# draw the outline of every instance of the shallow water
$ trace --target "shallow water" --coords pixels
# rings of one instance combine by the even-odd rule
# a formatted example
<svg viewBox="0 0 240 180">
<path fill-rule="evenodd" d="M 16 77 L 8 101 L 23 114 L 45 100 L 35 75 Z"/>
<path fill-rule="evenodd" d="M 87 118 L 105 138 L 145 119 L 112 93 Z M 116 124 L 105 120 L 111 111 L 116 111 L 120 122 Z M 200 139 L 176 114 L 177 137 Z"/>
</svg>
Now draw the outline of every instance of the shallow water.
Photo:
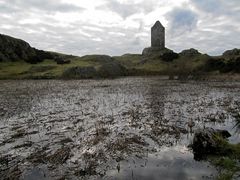
<svg viewBox="0 0 240 180">
<path fill-rule="evenodd" d="M 149 78 L 136 77 L 111 80 L 84 80 L 62 81 L 58 80 L 20 81 L 0 81 L 0 155 L 1 161 L 0 165 L 1 177 L 5 177 L 16 174 L 23 180 L 36 179 L 57 179 L 61 178 L 76 179 L 213 179 L 217 172 L 215 168 L 203 161 L 195 161 L 191 151 L 187 146 L 191 143 L 195 129 L 209 127 L 228 130 L 232 135 L 228 140 L 236 144 L 239 140 L 239 134 L 234 126 L 235 121 L 234 116 L 239 112 L 240 104 L 240 82 L 184 82 L 163 80 L 159 77 Z M 195 126 L 191 129 L 186 125 L 190 121 L 195 121 Z"/>
</svg>

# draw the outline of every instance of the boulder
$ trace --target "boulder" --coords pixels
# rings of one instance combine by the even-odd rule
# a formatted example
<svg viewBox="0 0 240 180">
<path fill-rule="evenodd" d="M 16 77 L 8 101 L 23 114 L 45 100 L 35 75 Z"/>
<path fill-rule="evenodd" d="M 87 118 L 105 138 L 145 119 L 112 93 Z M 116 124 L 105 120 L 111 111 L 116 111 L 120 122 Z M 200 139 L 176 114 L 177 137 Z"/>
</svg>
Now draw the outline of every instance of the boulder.
<svg viewBox="0 0 240 180">
<path fill-rule="evenodd" d="M 192 145 L 191 146 L 193 150 L 194 156 L 194 158 L 198 160 L 203 158 L 207 156 L 206 155 L 216 154 L 218 151 L 220 147 L 219 142 L 217 137 L 226 138 L 230 137 L 231 135 L 228 131 L 224 130 L 216 130 L 211 128 L 207 128 L 205 129 L 200 129 L 196 131 L 194 136 Z"/>
</svg>

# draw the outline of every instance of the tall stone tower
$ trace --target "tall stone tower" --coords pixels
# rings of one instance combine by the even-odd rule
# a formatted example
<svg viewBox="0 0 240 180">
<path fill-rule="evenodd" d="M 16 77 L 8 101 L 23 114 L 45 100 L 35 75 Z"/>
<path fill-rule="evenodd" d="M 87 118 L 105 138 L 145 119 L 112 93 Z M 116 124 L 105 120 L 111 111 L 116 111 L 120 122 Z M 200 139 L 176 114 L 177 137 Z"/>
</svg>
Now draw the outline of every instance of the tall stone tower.
<svg viewBox="0 0 240 180">
<path fill-rule="evenodd" d="M 157 21 L 151 29 L 151 47 L 162 49 L 166 48 L 165 47 L 165 29 L 161 23 L 159 22 L 161 21 Z"/>
</svg>

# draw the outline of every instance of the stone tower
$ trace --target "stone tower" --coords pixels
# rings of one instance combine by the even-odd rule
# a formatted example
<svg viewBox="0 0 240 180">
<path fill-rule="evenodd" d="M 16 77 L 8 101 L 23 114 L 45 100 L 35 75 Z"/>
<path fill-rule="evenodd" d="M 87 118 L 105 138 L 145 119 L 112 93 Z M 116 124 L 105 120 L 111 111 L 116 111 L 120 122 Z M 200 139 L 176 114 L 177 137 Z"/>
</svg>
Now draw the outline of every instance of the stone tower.
<svg viewBox="0 0 240 180">
<path fill-rule="evenodd" d="M 151 47 L 162 49 L 166 48 L 165 47 L 165 29 L 161 23 L 159 22 L 161 21 L 157 21 L 151 29 Z"/>
</svg>

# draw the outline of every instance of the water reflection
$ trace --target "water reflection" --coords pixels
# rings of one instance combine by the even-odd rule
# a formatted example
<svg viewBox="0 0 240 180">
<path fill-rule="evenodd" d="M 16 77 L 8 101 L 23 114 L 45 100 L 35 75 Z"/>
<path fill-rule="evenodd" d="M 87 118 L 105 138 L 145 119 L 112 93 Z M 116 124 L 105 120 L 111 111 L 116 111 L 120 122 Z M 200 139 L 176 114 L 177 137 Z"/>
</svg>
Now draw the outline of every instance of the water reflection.
<svg viewBox="0 0 240 180">
<path fill-rule="evenodd" d="M 154 155 L 150 155 L 147 157 L 142 159 L 134 158 L 127 161 L 123 161 L 120 163 L 121 169 L 120 171 L 114 170 L 110 171 L 106 177 L 106 179 L 135 179 L 140 180 L 151 179 L 156 180 L 163 179 L 170 180 L 177 179 L 175 180 L 202 179 L 206 178 L 209 179 L 214 179 L 214 175 L 217 173 L 215 169 L 206 162 L 200 162 L 193 160 L 193 156 L 185 146 L 176 146 L 173 148 L 165 148 L 160 152 Z"/>
</svg>

